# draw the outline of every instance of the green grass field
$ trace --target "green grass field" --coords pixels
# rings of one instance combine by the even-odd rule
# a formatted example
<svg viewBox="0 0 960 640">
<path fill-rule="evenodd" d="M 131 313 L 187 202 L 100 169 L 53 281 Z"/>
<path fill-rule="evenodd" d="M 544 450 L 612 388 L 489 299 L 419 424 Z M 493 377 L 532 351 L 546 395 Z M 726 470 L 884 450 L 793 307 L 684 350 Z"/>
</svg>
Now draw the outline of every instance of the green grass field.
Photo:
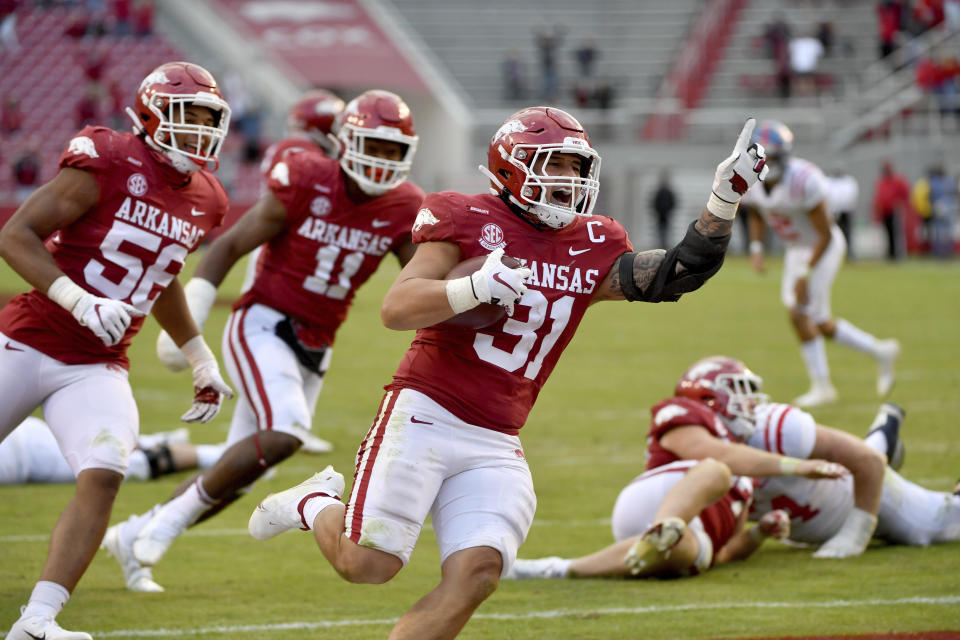
<svg viewBox="0 0 960 640">
<path fill-rule="evenodd" d="M 154 572 L 165 594 L 135 594 L 125 591 L 118 564 L 100 552 L 59 619 L 62 624 L 104 638 L 203 636 L 275 639 L 293 637 L 353 639 L 386 637 L 392 622 L 439 580 L 438 553 L 430 529 L 426 530 L 409 566 L 387 586 L 360 586 L 343 583 L 326 564 L 309 535 L 295 532 L 261 543 L 246 535 L 247 517 L 262 495 L 294 484 L 328 463 L 347 473 L 386 383 L 413 334 L 382 329 L 377 311 L 380 298 L 397 271 L 391 263 L 363 290 L 341 335 L 315 418 L 315 432 L 336 443 L 335 453 L 321 457 L 298 454 L 227 512 L 187 532 Z M 592 309 L 545 389 L 522 434 L 539 496 L 537 518 L 521 556 L 581 555 L 611 542 L 608 520 L 617 492 L 641 471 L 650 405 L 671 394 L 676 379 L 693 360 L 719 352 L 741 358 L 763 377 L 773 399 L 788 401 L 807 388 L 798 348 L 779 302 L 779 263 L 763 277 L 751 273 L 744 259 L 734 257 L 706 287 L 677 304 L 603 304 Z M 960 629 L 960 543 L 927 548 L 876 547 L 857 558 L 840 561 L 812 560 L 810 552 L 769 543 L 747 562 L 720 567 L 695 579 L 672 581 L 505 581 L 460 635 L 464 639 L 625 638 L 718 638 Z M 898 336 L 904 347 L 892 399 L 907 408 L 905 476 L 932 489 L 951 490 L 960 471 L 960 265 L 916 261 L 894 266 L 876 262 L 857 262 L 842 270 L 834 289 L 834 312 L 881 337 Z M 12 623 L 40 573 L 51 528 L 73 491 L 69 486 L 0 487 L 0 630 Z M 174 428 L 190 401 L 190 375 L 167 373 L 152 353 L 158 325 L 151 320 L 133 345 L 131 377 L 145 433 Z M 874 363 L 862 355 L 830 344 L 828 351 L 840 402 L 813 413 L 819 421 L 862 436 L 876 411 Z M 151 483 L 126 483 L 116 501 L 114 523 L 165 499 L 182 475 Z M 225 437 L 231 406 L 210 424 L 192 427 L 194 442 L 217 442 Z M 227 308 L 218 306 L 207 326 L 207 340 L 218 351 Z M 22 290 L 15 275 L 2 271 L 2 291 Z M 236 291 L 240 268 L 221 291 Z"/>
</svg>

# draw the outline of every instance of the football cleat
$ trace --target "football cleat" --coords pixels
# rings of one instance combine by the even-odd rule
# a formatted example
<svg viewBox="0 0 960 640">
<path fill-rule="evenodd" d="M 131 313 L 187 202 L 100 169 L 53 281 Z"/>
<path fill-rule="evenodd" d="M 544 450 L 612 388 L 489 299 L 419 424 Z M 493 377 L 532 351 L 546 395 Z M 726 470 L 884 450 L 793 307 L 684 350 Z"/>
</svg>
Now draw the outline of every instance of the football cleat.
<svg viewBox="0 0 960 640">
<path fill-rule="evenodd" d="M 68 631 L 60 627 L 53 618 L 31 617 L 22 617 L 15 622 L 6 636 L 6 640 L 93 640 L 91 635 L 83 632 Z M 21 616 L 24 609 L 21 607 Z"/>
<path fill-rule="evenodd" d="M 813 386 L 808 392 L 794 399 L 792 404 L 800 408 L 810 408 L 835 402 L 837 398 L 837 393 L 835 388 L 829 383 L 822 383 Z"/>
<path fill-rule="evenodd" d="M 268 495 L 255 509 L 248 522 L 248 529 L 252 537 L 258 540 L 266 540 L 294 528 L 310 531 L 310 526 L 305 520 L 303 509 L 308 500 L 315 498 L 324 498 L 330 501 L 339 503 L 345 485 L 343 475 L 335 471 L 329 464 L 324 470 L 315 474 L 305 481 L 287 490 Z"/>
<path fill-rule="evenodd" d="M 903 408 L 893 403 L 887 402 L 882 404 L 878 413 L 868 431 L 867 437 L 877 431 L 884 433 L 887 444 L 886 454 L 889 466 L 894 470 L 898 470 L 902 467 L 905 456 L 905 447 L 899 435 L 900 430 L 906 413 Z"/>
<path fill-rule="evenodd" d="M 106 550 L 109 555 L 117 560 L 123 572 L 128 590 L 136 592 L 163 592 L 164 588 L 152 579 L 152 568 L 141 565 L 133 554 L 133 544 L 124 544 L 122 533 L 124 522 L 108 528 L 101 546 Z"/>
<path fill-rule="evenodd" d="M 630 548 L 624 560 L 632 575 L 637 575 L 653 565 L 662 557 L 668 557 L 670 551 L 682 538 L 686 530 L 686 523 L 679 517 L 670 517 L 651 526 Z"/>
<path fill-rule="evenodd" d="M 894 384 L 895 379 L 894 372 L 894 364 L 900 354 L 901 350 L 900 343 L 894 339 L 878 341 L 876 358 L 878 369 L 876 388 L 878 396 L 882 398 L 887 396 L 890 392 Z"/>
<path fill-rule="evenodd" d="M 508 579 L 540 579 L 563 578 L 567 577 L 567 572 L 570 562 L 555 556 L 536 559 L 517 559 L 509 571 L 503 578 Z"/>
<path fill-rule="evenodd" d="M 173 543 L 186 529 L 190 523 L 186 521 L 167 504 L 160 508 L 157 512 L 141 530 L 134 541 L 132 546 L 134 557 L 141 565 L 153 566 L 160 560 Z"/>
<path fill-rule="evenodd" d="M 302 445 L 300 450 L 307 453 L 314 454 L 320 454 L 332 452 L 334 448 L 332 443 L 328 441 L 318 437 L 307 431 L 303 430 L 297 432 L 296 436 L 301 440 Z"/>
</svg>

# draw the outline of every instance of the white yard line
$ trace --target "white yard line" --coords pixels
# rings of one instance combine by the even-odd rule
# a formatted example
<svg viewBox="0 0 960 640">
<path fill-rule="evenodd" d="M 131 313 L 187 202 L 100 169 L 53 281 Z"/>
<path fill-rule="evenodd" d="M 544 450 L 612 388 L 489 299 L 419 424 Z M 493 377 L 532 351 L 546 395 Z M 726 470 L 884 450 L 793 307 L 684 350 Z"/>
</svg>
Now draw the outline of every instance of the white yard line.
<svg viewBox="0 0 960 640">
<path fill-rule="evenodd" d="M 893 599 L 837 600 L 821 602 L 736 602 L 705 604 L 688 604 L 657 606 L 592 609 L 559 609 L 518 613 L 483 613 L 474 615 L 472 619 L 514 621 L 570 617 L 616 615 L 637 615 L 691 611 L 724 610 L 732 608 L 801 609 L 847 608 L 882 606 L 931 605 L 946 606 L 960 604 L 960 596 L 938 597 L 940 598 L 916 597 Z M 99 638 L 152 637 L 167 637 L 218 634 L 251 634 L 275 631 L 299 631 L 354 626 L 392 625 L 398 618 L 372 618 L 309 622 L 297 622 L 257 625 L 214 626 L 189 629 L 138 629 L 94 632 L 93 636 Z"/>
</svg>

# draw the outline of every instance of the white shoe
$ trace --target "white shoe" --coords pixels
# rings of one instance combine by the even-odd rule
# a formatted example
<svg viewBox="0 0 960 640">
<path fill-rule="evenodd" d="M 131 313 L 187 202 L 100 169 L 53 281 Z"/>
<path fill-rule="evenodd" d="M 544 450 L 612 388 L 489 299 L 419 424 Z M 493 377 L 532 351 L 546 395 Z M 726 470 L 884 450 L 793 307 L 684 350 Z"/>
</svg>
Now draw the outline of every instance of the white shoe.
<svg viewBox="0 0 960 640">
<path fill-rule="evenodd" d="M 294 528 L 309 530 L 309 525 L 304 521 L 303 508 L 309 498 L 323 498 L 338 503 L 345 487 L 344 477 L 329 465 L 323 470 L 315 474 L 305 481 L 287 490 L 268 495 L 255 509 L 249 520 L 248 529 L 251 535 L 258 540 L 266 540 Z"/>
<path fill-rule="evenodd" d="M 189 428 L 184 427 L 168 431 L 162 431 L 149 434 L 140 434 L 138 437 L 138 446 L 142 449 L 150 449 L 162 444 L 188 444 L 190 440 Z"/>
<path fill-rule="evenodd" d="M 679 517 L 670 517 L 653 525 L 631 546 L 624 560 L 633 575 L 637 575 L 652 565 L 664 554 L 679 542 L 686 530 L 686 523 Z"/>
<path fill-rule="evenodd" d="M 128 545 L 123 544 L 122 529 L 125 523 L 121 523 L 108 528 L 101 546 L 106 550 L 108 554 L 117 560 L 121 567 L 126 583 L 127 589 L 136 592 L 163 592 L 164 588 L 152 579 L 152 568 L 141 565 L 134 556 L 132 544 Z"/>
<path fill-rule="evenodd" d="M 60 627 L 54 619 L 35 617 L 22 617 L 15 622 L 6 636 L 6 640 L 93 640 L 92 636 L 83 632 L 68 631 Z"/>
<path fill-rule="evenodd" d="M 178 514 L 172 513 L 169 503 L 161 508 L 140 531 L 133 543 L 132 548 L 135 559 L 142 565 L 153 566 L 160 560 L 173 543 L 186 529 L 190 523 L 179 518 Z"/>
<path fill-rule="evenodd" d="M 507 579 L 539 579 L 566 578 L 570 561 L 554 556 L 537 559 L 517 559 L 509 571 L 503 578 Z"/>
<path fill-rule="evenodd" d="M 876 387 L 878 396 L 882 398 L 887 396 L 895 383 L 894 364 L 900 354 L 901 350 L 899 342 L 894 339 L 884 340 L 878 342 L 876 358 L 878 368 L 878 373 Z"/>
<path fill-rule="evenodd" d="M 835 388 L 829 384 L 824 385 L 815 385 L 806 393 L 794 399 L 792 404 L 801 408 L 809 408 L 835 402 L 837 398 L 837 393 Z"/>
<path fill-rule="evenodd" d="M 307 453 L 314 454 L 320 454 L 332 452 L 334 448 L 332 443 L 316 436 L 305 430 L 300 430 L 295 435 L 301 440 L 302 445 L 300 450 Z"/>
</svg>

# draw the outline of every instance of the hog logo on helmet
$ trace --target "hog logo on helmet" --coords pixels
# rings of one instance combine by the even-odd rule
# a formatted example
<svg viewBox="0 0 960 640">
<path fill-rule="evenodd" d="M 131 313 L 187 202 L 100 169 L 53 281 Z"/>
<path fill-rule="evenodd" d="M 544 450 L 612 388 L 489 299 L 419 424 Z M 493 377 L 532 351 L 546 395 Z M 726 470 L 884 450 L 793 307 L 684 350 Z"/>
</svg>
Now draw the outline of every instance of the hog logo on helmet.
<svg viewBox="0 0 960 640">
<path fill-rule="evenodd" d="M 344 172 L 354 180 L 364 193 L 373 196 L 382 195 L 405 181 L 411 167 L 418 141 L 410 109 L 402 99 L 392 92 L 381 90 L 370 90 L 350 101 L 336 120 L 334 127 L 342 149 L 340 163 Z M 377 140 L 398 143 L 401 151 L 399 160 L 387 159 L 368 153 L 366 147 L 367 140 Z"/>
<path fill-rule="evenodd" d="M 504 199 L 535 225 L 542 228 L 559 229 L 568 225 L 578 216 L 590 216 L 595 205 L 599 191 L 600 156 L 590 145 L 589 138 L 579 122 L 569 114 L 559 109 L 544 107 L 533 107 L 519 111 L 508 118 L 493 136 L 488 151 L 488 166 L 479 168 L 491 181 L 490 192 Z M 553 176 L 546 173 L 552 154 L 573 154 L 581 157 L 579 176 Z"/>
<path fill-rule="evenodd" d="M 331 92 L 323 89 L 317 89 L 306 92 L 291 108 L 288 113 L 287 124 L 288 130 L 292 133 L 302 132 L 308 135 L 310 139 L 322 148 L 326 154 L 332 157 L 338 157 L 340 150 L 340 144 L 333 135 L 335 121 L 345 108 L 345 104 L 343 100 Z"/>
<path fill-rule="evenodd" d="M 762 379 L 750 370 L 740 361 L 729 357 L 715 356 L 700 360 L 687 369 L 676 385 L 675 395 L 689 398 L 706 405 L 722 417 L 724 424 L 738 438 L 743 441 L 748 440 L 755 430 L 755 406 L 768 401 L 768 395 L 759 392 L 762 387 Z"/>
<path fill-rule="evenodd" d="M 192 173 L 204 166 L 218 167 L 218 156 L 229 127 L 230 109 L 212 75 L 204 68 L 188 62 L 171 62 L 159 66 L 144 78 L 139 87 L 134 107 L 125 109 L 133 121 L 133 132 L 143 136 L 147 144 L 164 155 L 176 169 L 184 173 Z M 187 110 L 191 106 L 208 108 L 213 116 L 212 125 L 189 122 Z"/>
</svg>

